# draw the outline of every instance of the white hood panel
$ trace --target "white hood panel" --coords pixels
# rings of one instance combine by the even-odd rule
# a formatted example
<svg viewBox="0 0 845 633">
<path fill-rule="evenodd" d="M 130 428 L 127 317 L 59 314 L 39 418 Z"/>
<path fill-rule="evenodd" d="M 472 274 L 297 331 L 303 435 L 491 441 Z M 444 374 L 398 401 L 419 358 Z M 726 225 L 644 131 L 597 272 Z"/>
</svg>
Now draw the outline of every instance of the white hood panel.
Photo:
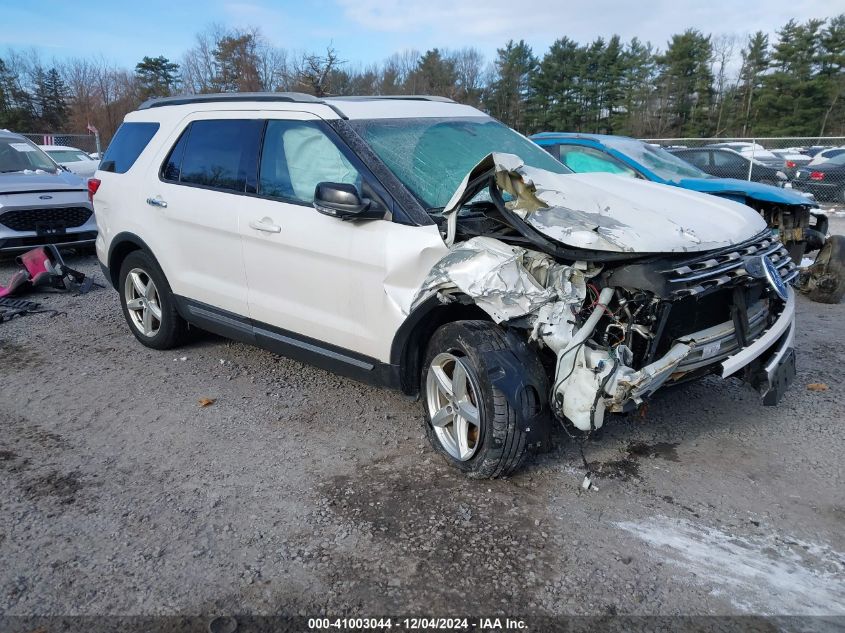
<svg viewBox="0 0 845 633">
<path fill-rule="evenodd" d="M 526 166 L 516 155 L 494 153 L 482 160 L 469 174 L 444 211 L 452 223 L 462 200 L 461 191 L 469 181 L 492 168 L 499 187 L 513 198 L 507 205 L 527 223 L 545 235 L 567 246 L 600 251 L 642 253 L 668 253 L 705 251 L 729 246 L 749 239 L 765 229 L 766 223 L 760 215 L 750 207 L 714 196 L 614 174 L 559 174 Z"/>
</svg>

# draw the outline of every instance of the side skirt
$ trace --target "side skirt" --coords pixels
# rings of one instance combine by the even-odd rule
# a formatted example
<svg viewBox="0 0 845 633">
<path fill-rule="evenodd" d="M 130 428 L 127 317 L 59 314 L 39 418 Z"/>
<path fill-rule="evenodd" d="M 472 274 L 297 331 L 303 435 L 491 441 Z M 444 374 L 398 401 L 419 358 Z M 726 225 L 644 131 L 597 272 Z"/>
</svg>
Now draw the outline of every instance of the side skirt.
<svg viewBox="0 0 845 633">
<path fill-rule="evenodd" d="M 361 354 L 245 317 L 177 295 L 175 298 L 180 315 L 192 325 L 215 334 L 241 342 L 251 344 L 277 354 L 327 370 L 369 384 L 400 389 L 400 374 L 398 365 L 388 364 Z"/>
</svg>

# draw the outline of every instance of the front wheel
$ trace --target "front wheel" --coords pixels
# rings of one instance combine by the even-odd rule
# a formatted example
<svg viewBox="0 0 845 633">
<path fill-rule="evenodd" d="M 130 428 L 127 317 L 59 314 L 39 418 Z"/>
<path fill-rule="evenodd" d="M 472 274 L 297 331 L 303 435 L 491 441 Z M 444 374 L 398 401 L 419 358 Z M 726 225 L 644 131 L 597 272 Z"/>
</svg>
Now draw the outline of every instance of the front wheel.
<svg viewBox="0 0 845 633">
<path fill-rule="evenodd" d="M 460 321 L 443 325 L 430 340 L 423 368 L 421 389 L 426 413 L 426 431 L 432 446 L 454 466 L 474 478 L 493 478 L 508 475 L 520 466 L 528 451 L 526 435 L 518 424 L 517 414 L 505 397 L 492 383 L 484 359 L 485 352 L 507 349 L 509 344 L 502 330 L 494 324 L 486 321 Z M 536 407 L 538 403 L 527 403 L 527 407 Z"/>
<path fill-rule="evenodd" d="M 845 295 L 845 236 L 833 235 L 825 243 L 819 252 L 814 263 L 801 274 L 800 285 L 801 289 L 809 298 L 815 302 L 831 304 L 838 304 Z"/>
</svg>

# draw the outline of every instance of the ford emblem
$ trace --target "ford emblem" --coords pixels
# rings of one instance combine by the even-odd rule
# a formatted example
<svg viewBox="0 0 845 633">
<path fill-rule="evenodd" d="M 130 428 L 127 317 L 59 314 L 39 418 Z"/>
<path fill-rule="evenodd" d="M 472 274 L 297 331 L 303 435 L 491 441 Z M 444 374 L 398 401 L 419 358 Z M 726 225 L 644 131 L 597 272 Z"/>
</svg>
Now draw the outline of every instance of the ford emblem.
<svg viewBox="0 0 845 633">
<path fill-rule="evenodd" d="M 785 301 L 787 298 L 788 292 L 787 287 L 775 265 L 768 256 L 763 256 L 763 262 L 766 272 L 766 277 L 772 287 L 781 299 Z"/>
<path fill-rule="evenodd" d="M 44 200 L 49 200 L 53 198 L 53 196 L 49 195 L 41 195 L 40 194 L 39 199 Z"/>
<path fill-rule="evenodd" d="M 770 285 L 781 299 L 786 301 L 788 292 L 787 287 L 779 272 L 772 261 L 766 254 L 762 256 L 755 256 L 747 258 L 745 264 L 745 269 L 752 277 L 760 279 L 766 279 Z"/>
</svg>

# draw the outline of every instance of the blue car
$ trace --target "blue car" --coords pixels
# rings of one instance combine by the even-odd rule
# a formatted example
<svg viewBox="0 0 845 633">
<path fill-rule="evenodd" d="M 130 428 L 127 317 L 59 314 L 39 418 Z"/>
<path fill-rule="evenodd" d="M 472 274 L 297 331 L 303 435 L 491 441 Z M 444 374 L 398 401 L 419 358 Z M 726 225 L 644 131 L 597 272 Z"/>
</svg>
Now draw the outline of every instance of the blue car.
<svg viewBox="0 0 845 633">
<path fill-rule="evenodd" d="M 818 205 L 813 199 L 790 189 L 743 180 L 714 177 L 660 147 L 627 137 L 593 134 L 567 133 L 539 133 L 530 138 L 576 173 L 593 172 L 608 172 L 674 186 L 727 198 L 750 206 L 762 214 L 771 228 L 779 234 L 795 262 L 799 264 L 805 252 L 820 249 L 824 243 L 828 222 L 827 217 L 818 211 Z"/>
</svg>

